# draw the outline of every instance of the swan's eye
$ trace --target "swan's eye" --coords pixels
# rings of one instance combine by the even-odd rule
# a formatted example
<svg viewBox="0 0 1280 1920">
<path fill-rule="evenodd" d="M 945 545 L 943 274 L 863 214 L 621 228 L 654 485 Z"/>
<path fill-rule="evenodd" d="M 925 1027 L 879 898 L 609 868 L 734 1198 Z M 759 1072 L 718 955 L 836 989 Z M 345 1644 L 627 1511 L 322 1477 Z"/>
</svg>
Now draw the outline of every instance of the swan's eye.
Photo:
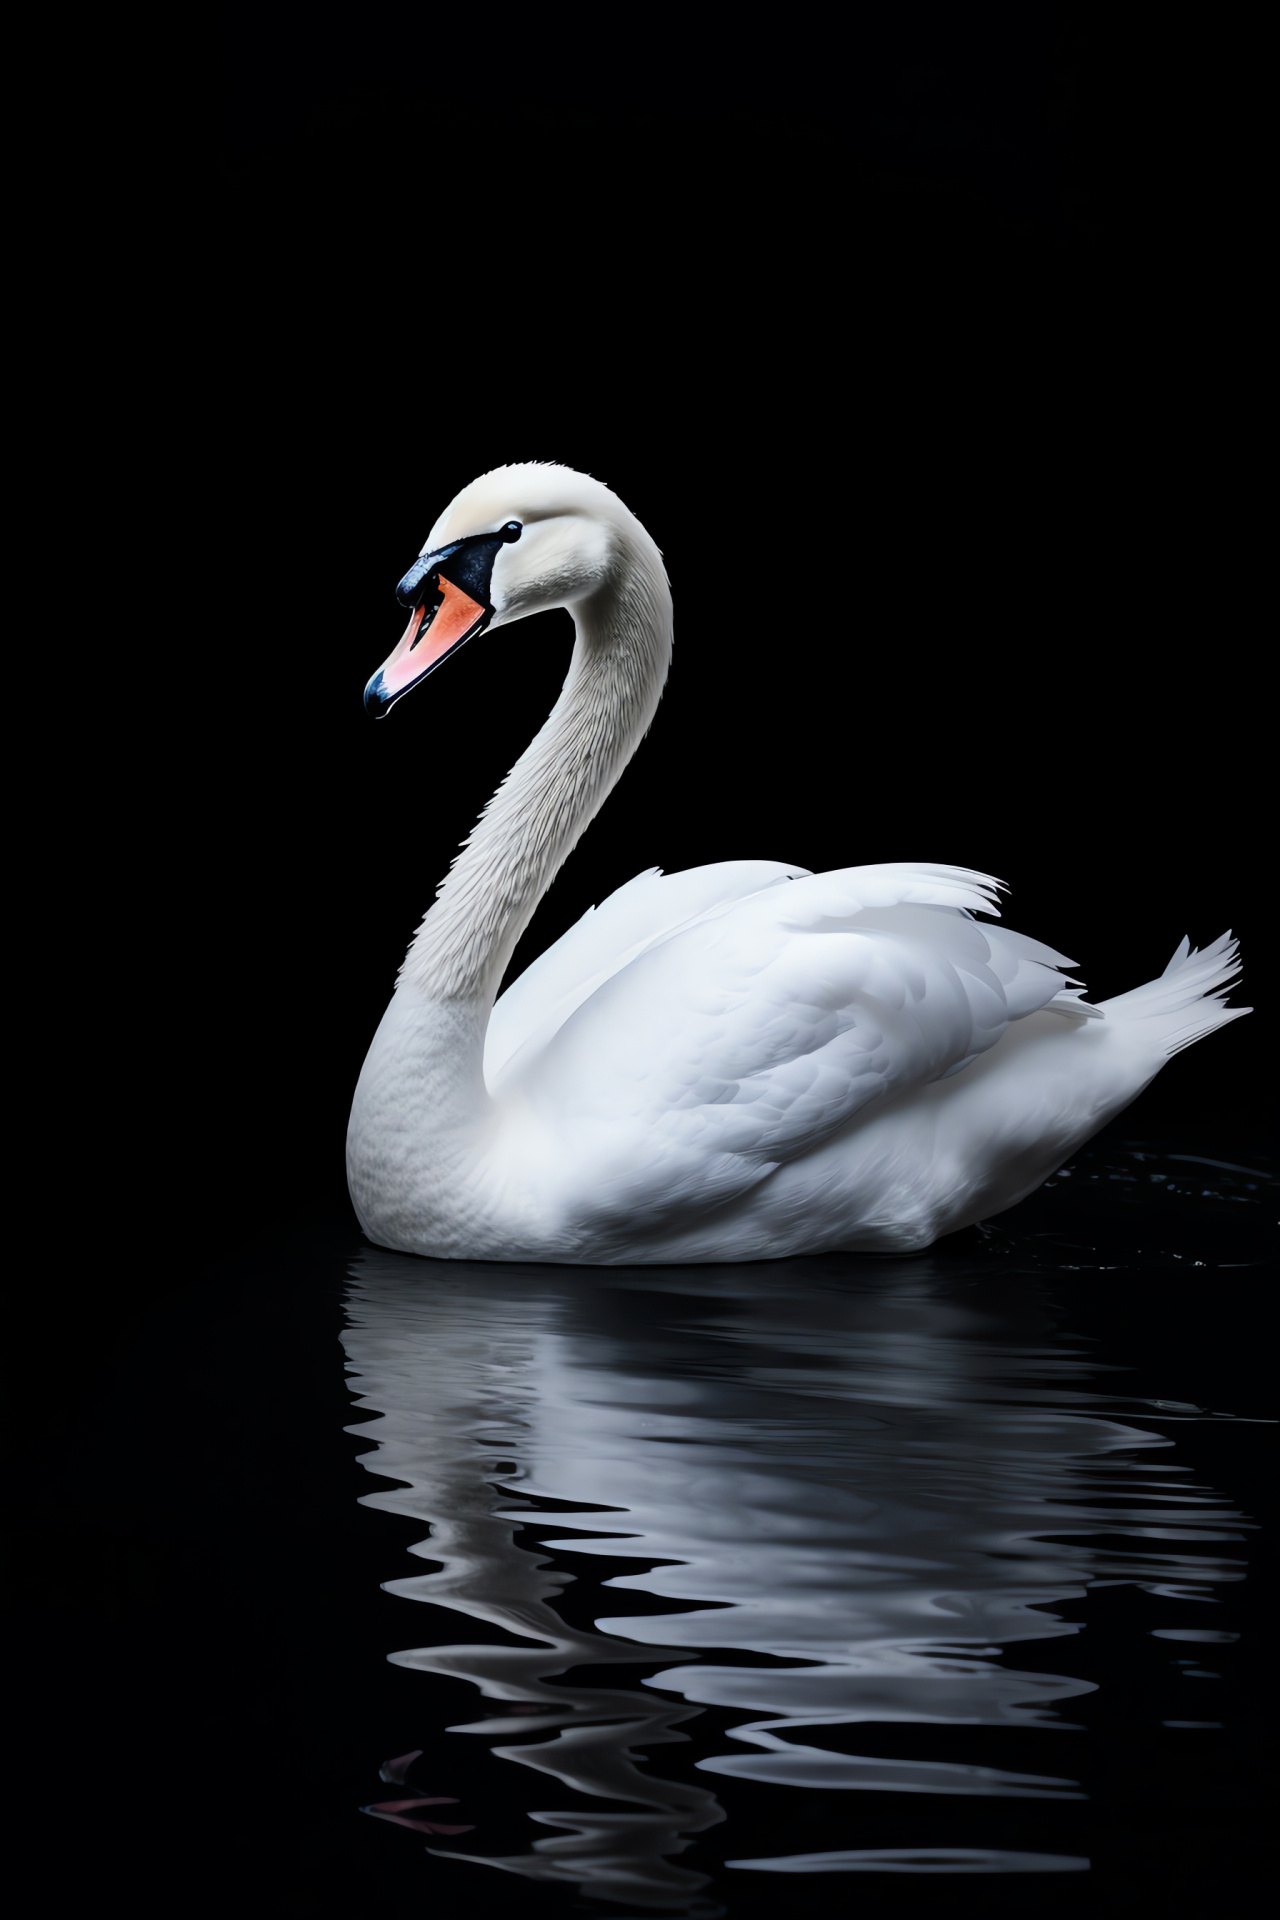
<svg viewBox="0 0 1280 1920">
<path fill-rule="evenodd" d="M 522 524 L 516 521 L 512 521 L 505 524 L 500 531 L 500 536 L 504 542 L 510 543 L 519 538 L 522 532 Z"/>
</svg>

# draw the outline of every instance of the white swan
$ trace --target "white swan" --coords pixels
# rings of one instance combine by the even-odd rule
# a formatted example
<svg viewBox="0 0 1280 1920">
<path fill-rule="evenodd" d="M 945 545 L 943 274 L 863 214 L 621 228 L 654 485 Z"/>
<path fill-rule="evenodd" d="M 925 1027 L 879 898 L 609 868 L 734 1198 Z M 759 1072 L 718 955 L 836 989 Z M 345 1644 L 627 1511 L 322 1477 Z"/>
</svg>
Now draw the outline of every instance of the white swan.
<svg viewBox="0 0 1280 1920">
<path fill-rule="evenodd" d="M 348 1179 L 367 1236 L 383 1247 L 438 1257 L 596 1264 L 736 1261 L 832 1250 L 910 1250 L 1016 1203 L 1143 1089 L 1175 1051 L 1249 1010 L 1225 1006 L 1224 986 L 1240 971 L 1229 934 L 1197 954 L 1184 940 L 1160 979 L 1094 1008 L 1057 969 L 1075 964 L 1041 944 L 971 917 L 994 912 L 994 879 L 961 868 L 909 862 L 818 873 L 765 861 L 736 861 L 665 876 L 655 869 L 632 880 L 581 920 L 493 1002 L 510 954 L 557 870 L 608 794 L 651 722 L 670 663 L 672 603 L 658 548 L 638 521 L 604 484 L 557 465 L 502 467 L 465 487 L 442 516 L 399 592 L 412 617 L 396 650 L 369 683 L 365 703 L 381 712 L 472 635 L 548 607 L 568 607 L 577 629 L 569 675 L 551 715 L 490 802 L 416 934 L 358 1080 L 348 1134 Z"/>
</svg>

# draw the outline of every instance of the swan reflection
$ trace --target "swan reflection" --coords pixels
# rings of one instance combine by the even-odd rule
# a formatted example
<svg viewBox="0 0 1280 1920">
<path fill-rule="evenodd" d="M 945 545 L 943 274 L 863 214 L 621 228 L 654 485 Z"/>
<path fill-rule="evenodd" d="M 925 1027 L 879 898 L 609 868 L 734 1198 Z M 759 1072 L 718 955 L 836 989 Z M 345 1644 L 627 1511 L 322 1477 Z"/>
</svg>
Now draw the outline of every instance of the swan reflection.
<svg viewBox="0 0 1280 1920">
<path fill-rule="evenodd" d="M 1063 1728 L 1092 1681 L 1044 1670 L 1048 1643 L 1080 1629 L 1054 1609 L 1101 1583 L 1128 1583 L 1190 1602 L 1239 1577 L 1237 1515 L 1169 1458 L 1169 1440 L 1140 1423 L 1144 1404 L 1093 1387 L 1099 1367 L 1055 1330 L 1040 1278 L 967 1269 L 954 1255 L 621 1272 L 429 1263 L 366 1249 L 353 1264 L 346 1345 L 372 1473 L 402 1484 L 366 1495 L 363 1504 L 420 1520 L 430 1535 L 411 1550 L 434 1569 L 385 1583 L 391 1593 L 466 1615 L 508 1636 L 503 1643 L 429 1645 L 390 1655 L 397 1666 L 471 1681 L 497 1711 L 449 1730 L 498 1739 L 494 1756 L 562 1782 L 583 1804 L 530 1814 L 549 1834 L 518 1855 L 447 1853 L 609 1899 L 683 1911 L 708 1881 L 677 1856 L 726 1817 L 717 1795 L 741 1779 L 787 1788 L 1057 1801 L 1083 1799 L 1067 1740 L 1052 1772 L 979 1764 L 932 1752 L 930 1727 Z M 916 1846 L 749 1859 L 740 1833 L 720 1847 L 734 1869 L 1048 1872 L 1087 1866 L 1082 1857 Z M 610 1591 L 644 1593 L 668 1610 L 616 1613 L 573 1627 L 555 1604 L 570 1580 L 566 1552 L 638 1565 L 605 1581 Z M 883 1758 L 867 1723 L 917 1725 L 916 1757 Z M 665 1779 L 657 1747 L 693 1740 L 700 1757 Z M 641 1684 L 610 1685 L 608 1669 L 621 1665 Z"/>
</svg>

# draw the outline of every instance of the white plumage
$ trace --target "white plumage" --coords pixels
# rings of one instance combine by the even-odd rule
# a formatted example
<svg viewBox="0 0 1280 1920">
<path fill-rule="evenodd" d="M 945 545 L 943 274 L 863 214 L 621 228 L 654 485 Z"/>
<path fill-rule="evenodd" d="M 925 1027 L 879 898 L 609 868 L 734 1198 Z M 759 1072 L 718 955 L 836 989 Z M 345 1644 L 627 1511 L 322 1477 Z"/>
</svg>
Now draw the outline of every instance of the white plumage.
<svg viewBox="0 0 1280 1920">
<path fill-rule="evenodd" d="M 424 555 L 493 534 L 492 625 L 550 605 L 569 605 L 578 631 L 569 677 L 551 717 L 494 798 L 424 921 L 359 1079 L 347 1144 L 350 1188 L 364 1230 L 382 1246 L 444 1257 L 610 1263 L 742 1260 L 830 1250 L 909 1250 L 1017 1202 L 1141 1090 L 1175 1050 L 1248 1010 L 1226 1007 L 1221 989 L 1239 972 L 1229 935 L 1198 955 L 1184 941 L 1162 978 L 1095 1009 L 1059 970 L 1075 964 L 1041 943 L 972 917 L 995 912 L 995 880 L 961 868 L 902 862 L 819 874 L 770 862 L 734 861 L 667 876 L 642 873 L 587 915 L 494 1001 L 496 986 L 514 945 L 558 867 L 616 780 L 652 718 L 670 658 L 670 599 L 657 550 L 634 516 L 600 483 L 558 467 L 511 467 L 472 483 L 435 526 Z M 499 547 L 494 528 L 520 529 Z"/>
</svg>

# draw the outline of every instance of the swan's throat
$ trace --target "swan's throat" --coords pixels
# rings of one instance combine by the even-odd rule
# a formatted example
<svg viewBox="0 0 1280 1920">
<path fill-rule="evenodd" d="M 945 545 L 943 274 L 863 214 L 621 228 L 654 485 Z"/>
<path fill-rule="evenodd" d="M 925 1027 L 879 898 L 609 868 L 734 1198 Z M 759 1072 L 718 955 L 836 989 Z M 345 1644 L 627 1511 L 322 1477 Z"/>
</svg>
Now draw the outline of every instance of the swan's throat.
<svg viewBox="0 0 1280 1920">
<path fill-rule="evenodd" d="M 615 578 L 573 609 L 577 636 L 569 673 L 552 714 L 498 789 L 452 867 L 408 952 L 399 984 L 411 986 L 430 999 L 479 1003 L 487 1016 L 514 948 L 555 874 L 611 790 L 651 722 L 668 670 L 671 646 L 671 596 L 656 555 L 629 555 Z"/>
</svg>

